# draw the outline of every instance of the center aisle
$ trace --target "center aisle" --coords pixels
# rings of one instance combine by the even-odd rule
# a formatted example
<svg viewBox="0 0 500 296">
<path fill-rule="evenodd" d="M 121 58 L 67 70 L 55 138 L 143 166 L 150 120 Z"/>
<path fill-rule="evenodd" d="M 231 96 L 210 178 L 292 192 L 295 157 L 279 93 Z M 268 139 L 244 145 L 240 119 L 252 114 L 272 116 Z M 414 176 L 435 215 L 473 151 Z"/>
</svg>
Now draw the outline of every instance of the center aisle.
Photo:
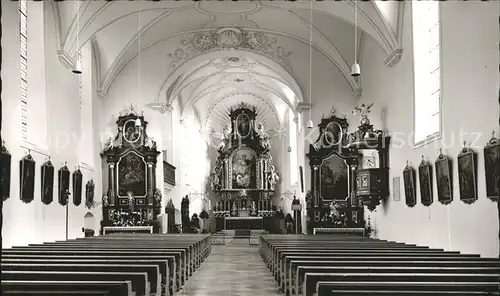
<svg viewBox="0 0 500 296">
<path fill-rule="evenodd" d="M 210 256 L 205 261 L 200 268 L 188 281 L 181 291 L 175 295 L 198 296 L 223 296 L 227 295 L 236 296 L 271 296 L 282 295 L 278 291 L 275 283 L 270 272 L 266 267 L 258 252 L 259 247 L 248 245 L 248 238 L 245 244 L 239 244 L 235 243 L 227 245 L 213 245 Z"/>
</svg>

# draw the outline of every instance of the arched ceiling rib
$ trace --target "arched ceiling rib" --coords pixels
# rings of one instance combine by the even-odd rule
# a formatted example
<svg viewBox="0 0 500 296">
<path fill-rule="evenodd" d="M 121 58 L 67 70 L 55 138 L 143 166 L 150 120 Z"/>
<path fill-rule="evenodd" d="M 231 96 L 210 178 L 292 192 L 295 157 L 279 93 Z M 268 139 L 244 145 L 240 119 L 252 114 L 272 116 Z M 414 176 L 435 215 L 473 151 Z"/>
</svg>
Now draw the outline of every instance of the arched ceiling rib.
<svg viewBox="0 0 500 296">
<path fill-rule="evenodd" d="M 317 2 L 305 1 L 288 2 L 284 1 L 195 2 L 187 1 L 78 1 L 64 1 L 54 3 L 60 60 L 68 67 L 83 44 L 91 40 L 98 72 L 98 93 L 105 97 L 108 89 L 127 66 L 141 60 L 139 53 L 162 52 L 163 56 L 157 59 L 162 62 L 154 66 L 165 69 L 160 83 L 156 87 L 154 101 L 170 103 L 178 99 L 183 113 L 191 108 L 203 124 L 222 124 L 220 117 L 235 103 L 245 102 L 262 111 L 261 117 L 268 125 L 280 125 L 288 108 L 295 111 L 296 104 L 310 99 L 303 97 L 304 90 L 310 88 L 309 81 L 297 79 L 296 71 L 304 72 L 303 61 L 313 54 L 334 65 L 341 73 L 354 92 L 359 92 L 359 82 L 350 76 L 350 66 L 355 59 L 353 49 L 361 44 L 364 37 L 371 36 L 387 54 L 386 65 L 393 65 L 401 54 L 399 30 L 402 5 L 395 2 L 380 4 L 373 1 L 365 1 L 357 3 L 359 39 L 354 41 L 354 0 Z M 240 38 L 232 48 L 213 47 L 213 42 L 219 42 L 221 28 L 234 28 Z M 208 40 L 211 45 L 205 48 L 197 47 L 202 40 Z M 310 46 L 312 53 L 304 49 Z"/>
<path fill-rule="evenodd" d="M 319 42 L 318 47 L 320 51 L 328 55 L 349 80 L 347 71 L 353 59 L 345 57 L 352 54 L 354 45 L 343 50 L 337 49 L 337 45 L 346 41 L 333 40 L 323 32 L 349 30 L 341 28 L 326 28 L 327 23 L 320 24 L 314 21 L 316 17 L 327 14 L 334 23 L 336 19 L 352 24 L 354 17 L 354 6 L 353 1 L 316 2 L 312 4 L 308 1 L 287 2 L 283 1 L 265 2 L 254 1 L 251 3 L 241 2 L 226 3 L 208 2 L 160 1 L 115 1 L 111 2 L 97 1 L 81 2 L 79 23 L 76 19 L 77 5 L 72 1 L 57 2 L 59 23 L 62 48 L 67 55 L 74 57 L 76 52 L 76 42 L 83 43 L 95 35 L 102 40 L 99 35 L 110 37 L 111 29 L 103 30 L 106 26 L 121 29 L 122 34 L 112 34 L 115 45 L 100 46 L 102 51 L 114 51 L 114 53 L 102 53 L 102 62 L 107 65 L 101 69 L 104 78 L 108 72 L 113 72 L 113 68 L 119 67 L 139 49 L 134 40 L 140 36 L 131 37 L 130 29 L 124 27 L 124 23 L 137 24 L 139 18 L 136 14 L 141 11 L 141 29 L 137 25 L 136 30 L 140 30 L 141 45 L 145 46 L 163 38 L 181 33 L 192 32 L 205 28 L 217 28 L 223 26 L 238 26 L 246 28 L 280 32 L 298 37 L 303 40 L 309 40 L 309 9 L 313 8 L 314 42 Z M 378 42 L 388 55 L 400 48 L 394 27 L 394 15 L 400 12 L 398 3 L 380 5 L 372 1 L 358 3 L 358 27 Z M 112 61 L 107 61 L 105 57 Z"/>
</svg>

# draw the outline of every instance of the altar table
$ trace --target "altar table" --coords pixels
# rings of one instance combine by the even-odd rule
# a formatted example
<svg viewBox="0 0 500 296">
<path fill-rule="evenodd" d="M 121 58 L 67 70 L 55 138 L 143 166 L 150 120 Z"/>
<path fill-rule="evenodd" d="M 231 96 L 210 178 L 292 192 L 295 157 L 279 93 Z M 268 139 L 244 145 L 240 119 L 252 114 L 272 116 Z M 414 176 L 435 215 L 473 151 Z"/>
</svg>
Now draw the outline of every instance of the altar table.
<svg viewBox="0 0 500 296">
<path fill-rule="evenodd" d="M 263 229 L 263 218 L 261 217 L 226 217 L 224 221 L 225 225 L 224 229 L 228 230 L 245 229 L 252 229 L 254 230 L 259 229 Z"/>
<path fill-rule="evenodd" d="M 104 227 L 103 228 L 103 235 L 109 234 L 112 233 L 153 233 L 153 226 L 106 226 Z"/>
</svg>

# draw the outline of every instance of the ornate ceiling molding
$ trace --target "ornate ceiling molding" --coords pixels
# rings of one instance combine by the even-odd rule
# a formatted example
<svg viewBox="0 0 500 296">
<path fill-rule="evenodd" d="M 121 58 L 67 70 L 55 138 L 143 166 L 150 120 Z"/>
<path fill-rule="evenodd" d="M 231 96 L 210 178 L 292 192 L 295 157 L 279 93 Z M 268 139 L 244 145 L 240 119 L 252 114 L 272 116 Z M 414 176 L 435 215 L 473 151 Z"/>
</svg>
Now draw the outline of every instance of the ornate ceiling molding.
<svg viewBox="0 0 500 296">
<path fill-rule="evenodd" d="M 173 60 L 170 63 L 170 68 L 175 69 L 191 58 L 212 50 L 223 50 L 246 49 L 267 56 L 283 66 L 284 68 L 293 73 L 290 60 L 287 58 L 293 53 L 282 48 L 284 47 L 278 45 L 278 37 L 272 37 L 264 32 L 248 31 L 233 27 L 216 29 L 206 32 L 197 33 L 181 40 L 181 46 L 167 55 Z"/>
</svg>

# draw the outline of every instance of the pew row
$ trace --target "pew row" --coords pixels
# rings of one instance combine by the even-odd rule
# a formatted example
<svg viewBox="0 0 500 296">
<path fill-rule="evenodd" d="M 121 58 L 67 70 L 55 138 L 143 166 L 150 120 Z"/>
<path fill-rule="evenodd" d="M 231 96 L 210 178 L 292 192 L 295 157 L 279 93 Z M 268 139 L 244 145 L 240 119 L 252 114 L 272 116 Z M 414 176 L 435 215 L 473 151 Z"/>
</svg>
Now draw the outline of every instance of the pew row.
<svg viewBox="0 0 500 296">
<path fill-rule="evenodd" d="M 498 258 L 482 258 L 478 255 L 463 254 L 420 246 L 365 238 L 344 236 L 332 236 L 326 237 L 295 235 L 285 236 L 267 235 L 260 238 L 259 253 L 275 278 L 278 286 L 287 295 L 372 295 L 438 295 L 491 295 L 497 291 L 499 273 Z M 435 283 L 441 284 L 442 289 L 433 290 Z M 384 286 L 372 285 L 380 282 L 388 283 Z"/>
<path fill-rule="evenodd" d="M 136 295 L 172 295 L 182 286 L 210 253 L 211 248 L 209 235 L 118 235 L 113 235 L 33 245 L 3 249 L 2 264 L 2 273 L 7 274 L 1 278 L 10 281 L 16 281 L 18 286 L 23 282 L 37 281 L 30 273 L 42 274 L 43 282 L 54 281 L 72 281 L 76 278 L 68 278 L 69 270 L 85 273 L 85 280 L 89 281 L 95 274 L 109 271 L 118 272 L 122 274 L 132 274 L 136 271 L 145 271 L 145 276 L 142 280 L 136 277 L 130 277 L 131 292 Z M 31 294 L 45 291 L 43 286 L 38 291 L 33 290 L 33 283 L 28 283 L 28 290 Z M 59 278 L 52 280 L 54 272 L 67 274 Z M 9 293 L 19 293 L 19 289 L 15 290 L 5 290 Z M 104 292 L 95 290 L 93 294 Z"/>
</svg>

